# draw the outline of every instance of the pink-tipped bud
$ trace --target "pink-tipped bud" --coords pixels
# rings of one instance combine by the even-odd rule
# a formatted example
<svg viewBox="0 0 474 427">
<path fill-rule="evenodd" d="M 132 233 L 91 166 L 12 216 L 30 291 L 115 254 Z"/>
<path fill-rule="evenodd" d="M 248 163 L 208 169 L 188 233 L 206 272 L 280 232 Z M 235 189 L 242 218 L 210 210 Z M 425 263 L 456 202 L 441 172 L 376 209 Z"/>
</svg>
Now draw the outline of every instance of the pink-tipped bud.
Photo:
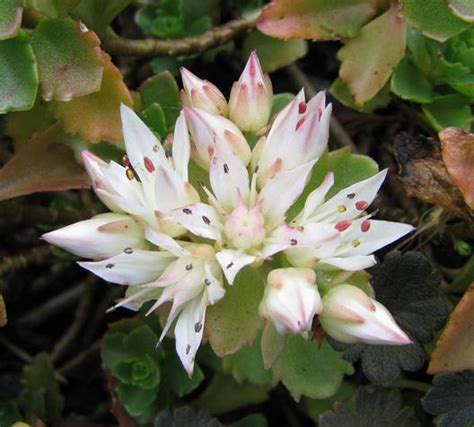
<svg viewBox="0 0 474 427">
<path fill-rule="evenodd" d="M 273 98 L 273 94 L 272 85 L 268 74 L 263 74 L 257 54 L 253 51 L 249 58 L 245 68 L 238 81 L 234 83 L 231 92 L 229 102 L 229 117 L 242 131 L 251 132 L 256 132 L 267 124 L 270 116 Z"/>
<path fill-rule="evenodd" d="M 316 283 L 316 274 L 312 269 L 304 268 L 284 268 L 273 270 L 269 273 L 264 297 L 259 308 L 260 315 L 264 318 L 270 318 L 277 330 L 281 333 L 299 333 L 311 330 L 313 319 L 322 309 L 321 300 Z"/>
<path fill-rule="evenodd" d="M 112 213 L 105 213 L 94 217 L 90 219 L 78 222 L 51 232 L 43 234 L 42 238 L 49 243 L 59 247 L 79 256 L 92 259 L 102 259 L 110 257 L 135 248 L 143 248 L 146 246 L 143 229 L 137 224 L 133 218 L 127 215 Z"/>
<path fill-rule="evenodd" d="M 242 161 L 246 165 L 250 162 L 251 150 L 245 137 L 237 126 L 229 120 L 221 116 L 214 115 L 193 107 L 185 107 L 184 112 L 185 116 L 192 139 L 191 157 L 202 167 L 208 169 L 212 157 L 215 150 L 215 144 L 227 144 L 231 149 Z"/>
<path fill-rule="evenodd" d="M 325 332 L 334 338 L 342 342 L 351 343 L 361 342 L 371 344 L 396 345 L 403 345 L 410 344 L 411 340 L 399 327 L 390 313 L 383 305 L 371 298 L 359 288 L 351 285 L 338 285 L 328 291 L 323 298 L 323 309 L 319 316 L 319 320 Z"/>
<path fill-rule="evenodd" d="M 181 93 L 182 103 L 186 106 L 199 108 L 209 113 L 218 115 L 227 116 L 228 112 L 228 107 L 226 99 L 218 88 L 207 80 L 202 80 L 188 70 L 183 67 L 181 69 L 181 73 L 184 89 Z"/>
</svg>

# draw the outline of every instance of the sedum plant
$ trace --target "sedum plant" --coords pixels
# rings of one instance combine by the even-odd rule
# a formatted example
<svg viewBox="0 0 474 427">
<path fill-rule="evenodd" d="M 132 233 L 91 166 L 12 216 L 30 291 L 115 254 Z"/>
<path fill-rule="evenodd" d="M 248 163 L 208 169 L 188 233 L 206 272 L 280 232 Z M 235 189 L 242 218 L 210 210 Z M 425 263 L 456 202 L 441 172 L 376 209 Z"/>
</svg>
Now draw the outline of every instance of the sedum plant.
<svg viewBox="0 0 474 427">
<path fill-rule="evenodd" d="M 317 186 L 310 176 L 319 174 L 320 160 L 326 155 L 331 110 L 322 91 L 307 102 L 302 91 L 270 121 L 273 94 L 270 80 L 262 71 L 256 54 L 252 52 L 240 79 L 234 85 L 228 102 L 215 86 L 183 70 L 184 89 L 181 94 L 185 105 L 176 122 L 173 135 L 163 144 L 129 107 L 121 106 L 121 117 L 127 154 L 122 165 L 112 161 L 108 163 L 87 151 L 83 152 L 83 160 L 96 194 L 111 211 L 43 235 L 44 240 L 90 260 L 78 264 L 107 281 L 127 287 L 126 296 L 114 306 L 135 309 L 152 300 L 148 315 L 170 302 L 170 307 L 159 341 L 163 340 L 173 325 L 177 354 L 189 376 L 193 373 L 195 356 L 204 336 L 212 341 L 213 329 L 205 330 L 209 307 L 226 301 L 239 288 L 254 292 L 246 280 L 257 270 L 265 281 L 265 291 L 259 307 L 259 317 L 273 324 L 279 335 L 298 334 L 308 338 L 317 318 L 327 334 L 343 342 L 403 345 L 412 342 L 385 307 L 374 299 L 368 286 L 363 291 L 349 281 L 348 277 L 376 264 L 374 252 L 412 231 L 411 225 L 375 220 L 368 210 L 385 178 L 386 170 L 332 193 L 334 174 L 330 171 Z M 123 377 L 141 388 L 159 374 L 150 374 L 153 358 L 150 354 L 147 366 L 136 362 L 120 367 Z M 341 273 L 331 286 L 318 286 L 318 277 L 329 273 Z M 224 314 L 213 318 L 214 328 L 227 324 Z M 146 370 L 146 380 L 135 384 Z"/>
</svg>

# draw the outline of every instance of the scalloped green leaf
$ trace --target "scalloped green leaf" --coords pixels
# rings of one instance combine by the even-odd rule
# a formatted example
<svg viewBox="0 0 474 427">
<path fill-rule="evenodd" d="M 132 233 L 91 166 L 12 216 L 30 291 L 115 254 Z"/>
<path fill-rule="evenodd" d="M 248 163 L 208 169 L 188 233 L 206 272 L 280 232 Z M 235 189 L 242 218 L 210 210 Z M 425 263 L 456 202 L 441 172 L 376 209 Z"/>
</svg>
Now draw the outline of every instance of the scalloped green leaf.
<svg viewBox="0 0 474 427">
<path fill-rule="evenodd" d="M 25 0 L 25 5 L 33 8 L 45 15 L 51 18 L 65 17 L 66 16 L 75 9 L 77 5 L 82 1 L 80 0 Z"/>
<path fill-rule="evenodd" d="M 386 1 L 366 0 L 274 0 L 262 12 L 257 23 L 258 29 L 269 36 L 284 39 L 294 38 L 301 39 L 311 39 L 315 41 L 328 40 L 334 40 L 354 37 L 362 26 L 385 7 Z"/>
<path fill-rule="evenodd" d="M 267 36 L 258 31 L 255 31 L 248 35 L 244 40 L 242 52 L 242 58 L 247 59 L 251 51 L 256 50 L 258 54 L 263 71 L 268 72 L 272 72 L 278 69 L 286 66 L 305 56 L 308 49 L 306 40 L 281 40 Z"/>
<path fill-rule="evenodd" d="M 346 43 L 338 52 L 338 57 L 342 62 L 338 77 L 349 87 L 356 105 L 361 106 L 371 99 L 382 89 L 389 79 L 394 69 L 405 54 L 406 42 L 406 24 L 398 15 L 398 9 L 395 2 L 390 9 L 363 27 L 357 36 Z"/>
<path fill-rule="evenodd" d="M 455 15 L 461 19 L 474 24 L 474 2 L 471 0 L 447 0 L 448 7 L 450 8 Z"/>
<path fill-rule="evenodd" d="M 28 36 L 24 32 L 20 32 L 15 38 L 0 41 L 0 114 L 15 111 L 22 111 L 31 109 L 34 104 L 38 88 L 38 75 L 36 62 L 30 44 Z"/>
<path fill-rule="evenodd" d="M 401 8 L 401 14 L 408 23 L 428 37 L 438 41 L 443 42 L 468 28 L 469 23 L 462 20 L 455 16 L 447 5 L 445 0 L 400 0 Z"/>
<path fill-rule="evenodd" d="M 299 335 L 290 335 L 287 339 L 283 352 L 280 358 L 273 368 L 274 380 L 278 380 L 282 382 L 289 391 L 295 400 L 299 400 L 302 395 L 313 398 L 320 399 L 329 397 L 336 393 L 340 386 L 345 374 L 352 374 L 354 371 L 352 365 L 341 358 L 341 354 L 331 348 L 325 340 L 320 346 L 316 341 L 306 340 Z"/>
<path fill-rule="evenodd" d="M 80 23 L 68 18 L 62 19 L 48 19 L 41 22 L 33 32 L 31 43 L 37 60 L 43 98 L 47 100 L 69 101 L 75 97 L 91 94 L 100 90 L 104 67 L 100 47 L 100 41 L 94 33 L 84 28 Z"/>
<path fill-rule="evenodd" d="M 60 392 L 59 385 L 56 379 L 54 368 L 49 356 L 45 353 L 41 353 L 34 358 L 29 365 L 25 366 L 23 373 L 23 381 L 25 389 L 32 391 L 37 391 L 41 390 L 44 394 L 44 402 L 47 415 L 51 418 L 60 418 L 64 404 L 64 399 Z"/>
<path fill-rule="evenodd" d="M 405 56 L 398 65 L 391 79 L 391 91 L 403 99 L 419 103 L 427 103 L 431 102 L 434 96 L 434 91 L 429 81 L 419 69 Z"/>
<path fill-rule="evenodd" d="M 430 124 L 437 132 L 447 127 L 454 127 L 469 131 L 473 118 L 471 108 L 472 103 L 470 99 L 461 95 L 455 94 L 436 96 L 431 103 L 422 105 L 422 109 L 425 116 Z"/>
<path fill-rule="evenodd" d="M 215 353 L 221 357 L 235 353 L 244 346 L 252 344 L 262 326 L 262 321 L 259 316 L 258 311 L 258 307 L 263 295 L 263 288 L 262 279 L 258 270 L 248 267 L 239 273 L 233 285 L 226 287 L 226 296 L 216 304 L 207 309 L 205 329 L 205 335 L 208 339 L 211 346 Z"/>
<path fill-rule="evenodd" d="M 23 10 L 22 6 L 22 2 L 19 0 L 3 0 L 0 3 L 0 40 L 3 40 L 15 37 L 19 33 L 21 25 L 22 15 Z"/>
</svg>

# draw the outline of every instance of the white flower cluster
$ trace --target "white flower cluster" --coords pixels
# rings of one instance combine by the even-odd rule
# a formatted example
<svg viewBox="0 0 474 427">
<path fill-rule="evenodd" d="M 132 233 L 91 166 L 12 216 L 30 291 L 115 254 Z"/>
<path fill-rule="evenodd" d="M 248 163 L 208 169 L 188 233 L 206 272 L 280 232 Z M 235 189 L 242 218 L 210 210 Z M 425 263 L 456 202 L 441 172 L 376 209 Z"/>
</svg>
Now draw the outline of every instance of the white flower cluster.
<svg viewBox="0 0 474 427">
<path fill-rule="evenodd" d="M 268 274 L 265 294 L 260 306 L 261 316 L 272 321 L 280 333 L 301 333 L 311 329 L 314 317 L 318 314 L 320 323 L 328 334 L 344 342 L 365 342 L 377 344 L 408 344 L 410 340 L 386 309 L 358 288 L 345 284 L 334 287 L 321 297 L 316 284 L 317 269 L 324 268 L 357 271 L 375 265 L 373 252 L 405 235 L 413 228 L 409 225 L 371 219 L 366 210 L 373 200 L 386 175 L 386 170 L 344 189 L 331 198 L 326 197 L 334 182 L 334 177 L 330 172 L 320 186 L 309 194 L 302 210 L 290 223 L 285 214 L 303 192 L 315 165 L 327 146 L 331 110 L 322 91 L 306 103 L 303 90 L 269 123 L 273 94 L 269 76 L 263 74 L 256 54 L 252 53 L 239 81 L 234 83 L 228 102 L 212 83 L 200 79 L 187 70 L 182 70 L 184 108 L 176 122 L 171 152 L 165 152 L 161 143 L 132 110 L 123 105 L 121 113 L 127 155 L 122 165 L 112 162 L 106 163 L 89 152 L 82 153 L 95 193 L 111 211 L 46 234 L 44 239 L 75 254 L 92 260 L 78 264 L 107 281 L 131 287 L 132 291 L 118 305 L 136 309 L 146 300 L 155 300 L 150 313 L 166 302 L 173 303 L 161 339 L 175 321 L 176 350 L 188 374 L 192 374 L 195 355 L 202 340 L 206 308 L 225 297 L 224 279 L 232 286 L 239 271 L 246 266 L 258 267 L 282 251 L 292 267 L 275 269 Z M 209 173 L 210 188 L 201 185 L 207 200 L 201 201 L 199 193 L 188 180 L 188 165 L 191 158 Z M 252 151 L 243 132 L 252 132 L 262 136 Z"/>
</svg>

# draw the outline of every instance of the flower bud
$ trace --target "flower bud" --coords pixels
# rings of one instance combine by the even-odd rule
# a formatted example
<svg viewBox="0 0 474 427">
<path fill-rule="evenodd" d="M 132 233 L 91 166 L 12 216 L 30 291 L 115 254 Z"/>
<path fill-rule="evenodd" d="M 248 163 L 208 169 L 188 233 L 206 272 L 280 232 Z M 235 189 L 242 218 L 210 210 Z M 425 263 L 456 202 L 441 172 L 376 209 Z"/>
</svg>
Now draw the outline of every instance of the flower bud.
<svg viewBox="0 0 474 427">
<path fill-rule="evenodd" d="M 328 291 L 323 298 L 323 309 L 319 316 L 319 320 L 324 330 L 332 337 L 342 342 L 351 343 L 361 342 L 370 344 L 399 345 L 411 344 L 411 340 L 399 327 L 390 313 L 382 304 L 372 299 L 360 289 L 351 285 L 338 285 Z"/>
<path fill-rule="evenodd" d="M 104 259 L 135 248 L 144 248 L 146 244 L 145 242 L 143 229 L 137 224 L 133 218 L 127 215 L 112 213 L 105 213 L 94 217 L 88 220 L 81 221 L 51 232 L 43 234 L 42 238 L 49 243 L 60 247 L 76 255 L 87 258 L 98 259 Z"/>
<path fill-rule="evenodd" d="M 227 144 L 231 149 L 242 161 L 246 165 L 250 162 L 251 152 L 250 148 L 246 139 L 237 126 L 229 120 L 221 116 L 217 116 L 196 108 L 190 107 L 186 107 L 184 112 L 192 138 L 192 150 L 191 155 L 193 159 L 201 166 L 208 169 L 212 157 L 215 149 L 215 144 Z"/>
<path fill-rule="evenodd" d="M 251 132 L 256 132 L 267 124 L 271 110 L 273 98 L 273 94 L 272 85 L 268 74 L 263 74 L 258 58 L 254 50 L 251 54 L 244 70 L 238 81 L 234 83 L 231 92 L 229 102 L 229 114 L 230 118 L 242 131 Z"/>
<path fill-rule="evenodd" d="M 183 105 L 185 106 L 198 108 L 212 114 L 227 116 L 228 112 L 228 107 L 226 99 L 218 88 L 207 80 L 202 80 L 185 68 L 184 67 L 180 69 L 184 88 L 181 92 L 181 97 Z"/>
<path fill-rule="evenodd" d="M 314 316 L 321 311 L 321 299 L 316 284 L 316 274 L 312 269 L 302 268 L 283 268 L 273 270 L 269 273 L 264 297 L 260 305 L 259 310 L 261 317 L 271 319 L 279 333 L 300 333 L 311 329 Z"/>
</svg>

